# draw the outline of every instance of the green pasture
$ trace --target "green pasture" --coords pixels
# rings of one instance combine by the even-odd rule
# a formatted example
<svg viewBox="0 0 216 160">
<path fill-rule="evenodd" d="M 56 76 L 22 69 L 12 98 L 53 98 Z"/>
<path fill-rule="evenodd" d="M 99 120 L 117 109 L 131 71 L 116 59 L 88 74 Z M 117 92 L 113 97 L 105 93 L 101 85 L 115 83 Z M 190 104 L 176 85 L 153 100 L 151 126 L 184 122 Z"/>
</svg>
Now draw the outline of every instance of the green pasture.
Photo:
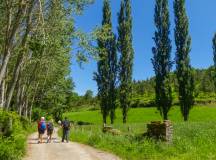
<svg viewBox="0 0 216 160">
<path fill-rule="evenodd" d="M 155 108 L 151 107 L 153 108 L 138 108 L 130 109 L 128 113 L 128 122 L 129 124 L 134 123 L 146 123 L 155 120 L 162 120 L 159 111 Z M 192 109 L 190 113 L 189 122 L 203 122 L 216 121 L 216 105 L 210 105 L 206 106 L 196 106 Z M 90 111 L 72 112 L 64 114 L 64 116 L 66 116 L 71 120 L 76 121 L 80 121 L 89 122 L 95 124 L 102 124 L 102 117 L 99 109 L 95 111 Z M 173 106 L 175 107 L 172 107 L 169 113 L 169 119 L 174 122 L 179 122 L 183 121 L 180 111 L 180 108 L 177 106 Z M 122 122 L 122 117 L 121 110 L 117 108 L 116 113 L 116 117 L 115 124 L 121 124 Z"/>
<path fill-rule="evenodd" d="M 216 159 L 216 107 L 212 105 L 210 106 L 196 106 L 191 111 L 189 122 L 183 122 L 180 112 L 179 107 L 176 106 L 172 108 L 169 114 L 169 118 L 173 123 L 174 133 L 173 138 L 173 142 L 169 144 L 152 140 L 141 136 L 146 130 L 146 124 L 153 120 L 161 120 L 159 112 L 154 108 L 144 108 L 130 109 L 128 117 L 128 122 L 126 125 L 121 123 L 121 110 L 118 109 L 116 113 L 117 117 L 113 128 L 121 129 L 122 135 L 116 136 L 102 133 L 102 121 L 100 111 L 93 111 L 73 112 L 64 114 L 71 120 L 94 123 L 92 125 L 80 126 L 75 125 L 72 129 L 70 137 L 72 141 L 76 141 L 93 146 L 97 148 L 111 152 L 117 155 L 123 159 L 132 160 L 181 160 L 212 160 Z"/>
</svg>

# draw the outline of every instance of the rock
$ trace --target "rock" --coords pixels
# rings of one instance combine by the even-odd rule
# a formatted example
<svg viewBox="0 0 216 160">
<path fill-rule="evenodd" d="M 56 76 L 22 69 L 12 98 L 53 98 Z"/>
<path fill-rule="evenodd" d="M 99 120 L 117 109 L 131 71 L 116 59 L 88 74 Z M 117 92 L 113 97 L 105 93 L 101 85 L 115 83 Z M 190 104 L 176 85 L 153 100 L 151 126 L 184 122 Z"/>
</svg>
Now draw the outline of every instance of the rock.
<svg viewBox="0 0 216 160">
<path fill-rule="evenodd" d="M 117 129 L 113 129 L 112 126 L 104 126 L 102 130 L 104 133 L 111 133 L 113 135 L 121 135 L 121 131 Z"/>
</svg>

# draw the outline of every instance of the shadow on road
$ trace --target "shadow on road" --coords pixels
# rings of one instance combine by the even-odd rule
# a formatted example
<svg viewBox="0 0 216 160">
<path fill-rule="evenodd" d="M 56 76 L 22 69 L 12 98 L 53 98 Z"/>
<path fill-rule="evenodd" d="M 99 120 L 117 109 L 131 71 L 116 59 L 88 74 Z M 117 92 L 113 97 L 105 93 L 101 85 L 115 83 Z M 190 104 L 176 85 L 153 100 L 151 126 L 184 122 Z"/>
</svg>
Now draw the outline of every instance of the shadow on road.
<svg viewBox="0 0 216 160">
<path fill-rule="evenodd" d="M 44 136 L 43 141 L 42 143 L 38 143 L 38 138 L 29 138 L 29 140 L 28 144 L 47 144 L 47 137 L 45 137 Z M 52 143 L 61 143 L 61 141 L 56 138 L 52 138 L 51 144 Z"/>
</svg>

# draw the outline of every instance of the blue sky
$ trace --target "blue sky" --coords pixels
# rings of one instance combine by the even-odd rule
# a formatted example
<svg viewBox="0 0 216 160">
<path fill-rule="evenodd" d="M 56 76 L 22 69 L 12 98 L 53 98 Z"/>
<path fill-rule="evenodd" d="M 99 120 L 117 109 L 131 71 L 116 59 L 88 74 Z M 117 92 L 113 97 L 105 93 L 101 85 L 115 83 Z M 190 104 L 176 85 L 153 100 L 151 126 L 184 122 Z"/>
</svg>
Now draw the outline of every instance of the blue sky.
<svg viewBox="0 0 216 160">
<path fill-rule="evenodd" d="M 213 64 L 212 56 L 212 38 L 216 30 L 216 12 L 215 8 L 216 4 L 216 0 L 186 0 L 186 5 L 187 13 L 189 18 L 190 26 L 190 34 L 192 38 L 191 63 L 193 67 L 198 68 L 206 68 Z M 152 56 L 151 48 L 154 44 L 152 38 L 154 34 L 155 29 L 153 20 L 155 0 L 132 0 L 133 31 L 133 45 L 135 52 L 133 75 L 133 79 L 138 80 L 144 80 L 154 75 L 153 67 L 150 60 Z M 88 64 L 84 64 L 82 70 L 79 66 L 73 59 L 72 62 L 71 68 L 72 76 L 76 86 L 74 90 L 82 96 L 86 91 L 86 90 L 91 89 L 96 95 L 97 91 L 97 87 L 96 82 L 92 80 L 93 76 L 93 72 L 96 71 L 97 67 L 96 62 L 92 59 Z M 103 0 L 95 0 L 94 4 L 87 7 L 84 12 L 82 16 L 77 16 L 75 20 L 76 22 L 76 27 L 81 29 L 86 32 L 90 31 L 96 26 L 100 26 L 102 19 L 102 10 Z M 119 10 L 120 4 L 120 0 L 111 0 L 113 29 L 116 33 L 117 21 L 117 14 Z M 174 38 L 173 31 L 174 25 L 173 4 L 173 0 L 169 0 L 170 11 L 171 31 L 171 37 L 173 46 L 172 51 L 172 58 L 174 58 L 175 52 Z M 172 68 L 175 69 L 175 66 Z"/>
</svg>

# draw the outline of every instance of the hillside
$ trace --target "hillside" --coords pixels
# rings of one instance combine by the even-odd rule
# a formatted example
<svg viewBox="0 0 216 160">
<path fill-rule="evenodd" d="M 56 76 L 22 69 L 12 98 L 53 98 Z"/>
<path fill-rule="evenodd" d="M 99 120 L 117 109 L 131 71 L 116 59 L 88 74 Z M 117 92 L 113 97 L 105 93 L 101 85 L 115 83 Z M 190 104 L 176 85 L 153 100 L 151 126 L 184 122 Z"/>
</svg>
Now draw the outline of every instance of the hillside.
<svg viewBox="0 0 216 160">
<path fill-rule="evenodd" d="M 195 89 L 195 103 L 198 104 L 209 104 L 214 103 L 216 102 L 215 97 L 216 97 L 213 79 L 213 68 L 211 67 L 207 69 L 194 69 Z M 133 81 L 133 89 L 131 103 L 131 107 L 133 108 L 146 107 L 150 107 L 155 106 L 155 92 L 154 87 L 155 83 L 154 81 L 155 77 L 151 77 L 151 78 L 144 80 Z M 72 93 L 70 97 L 70 108 L 73 110 L 92 110 L 99 109 L 99 103 L 96 95 L 94 98 L 92 91 L 88 90 L 84 96 L 80 96 L 76 93 Z M 178 105 L 178 85 L 176 77 L 176 76 L 173 71 L 171 74 L 171 78 L 173 94 L 173 105 Z"/>
<path fill-rule="evenodd" d="M 213 68 L 211 67 L 207 69 L 194 69 L 195 90 L 195 103 L 198 104 L 204 104 L 215 103 L 215 89 L 213 79 Z M 132 107 L 144 107 L 153 106 L 154 104 L 154 93 L 155 93 L 154 89 L 155 81 L 154 83 L 155 76 L 151 78 L 143 81 L 134 81 L 133 84 L 133 97 L 131 103 L 132 103 Z M 173 71 L 170 76 L 171 80 L 173 93 L 173 97 L 174 101 L 173 100 L 174 105 L 178 104 L 178 85 L 176 76 Z"/>
</svg>

